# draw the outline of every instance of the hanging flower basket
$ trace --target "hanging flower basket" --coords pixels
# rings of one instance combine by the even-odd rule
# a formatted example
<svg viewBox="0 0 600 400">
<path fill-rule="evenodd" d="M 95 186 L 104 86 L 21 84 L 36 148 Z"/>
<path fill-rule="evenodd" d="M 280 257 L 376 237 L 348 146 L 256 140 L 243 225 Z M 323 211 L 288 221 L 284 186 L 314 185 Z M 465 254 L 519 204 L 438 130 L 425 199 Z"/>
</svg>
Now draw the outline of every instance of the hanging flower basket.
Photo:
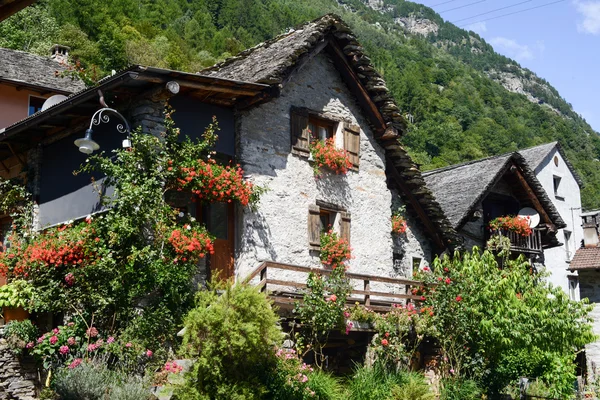
<svg viewBox="0 0 600 400">
<path fill-rule="evenodd" d="M 513 232 L 521 236 L 527 237 L 532 234 L 532 230 L 529 224 L 528 219 L 522 217 L 516 216 L 505 216 L 496 218 L 490 222 L 489 227 L 491 230 L 496 231 L 503 230 Z"/>
<path fill-rule="evenodd" d="M 392 233 L 397 234 L 402 234 L 406 233 L 407 229 L 407 224 L 406 220 L 404 216 L 404 212 L 405 210 L 403 206 L 393 213 L 392 218 Z"/>
<path fill-rule="evenodd" d="M 314 161 L 314 170 L 315 176 L 320 175 L 320 168 L 325 167 L 338 174 L 346 174 L 348 170 L 353 166 L 346 151 L 342 149 L 338 149 L 335 145 L 333 137 L 324 141 L 318 140 L 311 143 L 310 148 L 311 155 Z"/>
</svg>

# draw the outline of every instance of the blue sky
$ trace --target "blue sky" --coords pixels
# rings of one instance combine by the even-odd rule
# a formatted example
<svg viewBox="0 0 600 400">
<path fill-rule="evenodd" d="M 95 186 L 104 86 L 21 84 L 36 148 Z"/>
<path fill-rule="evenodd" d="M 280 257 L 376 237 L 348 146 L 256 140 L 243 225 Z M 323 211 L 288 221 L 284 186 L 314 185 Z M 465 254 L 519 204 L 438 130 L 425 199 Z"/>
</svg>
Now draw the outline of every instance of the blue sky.
<svg viewBox="0 0 600 400">
<path fill-rule="evenodd" d="M 552 84 L 567 101 L 572 104 L 575 111 L 583 116 L 596 131 L 600 132 L 600 54 L 600 0 L 516 0 L 422 0 L 421 3 L 432 8 L 445 19 L 463 28 L 475 31 L 494 47 L 497 52 L 515 60 Z M 517 6 L 458 22 L 455 21 L 520 3 L 524 3 Z M 500 18 L 495 17 L 506 14 L 544 5 L 550 5 Z"/>
</svg>

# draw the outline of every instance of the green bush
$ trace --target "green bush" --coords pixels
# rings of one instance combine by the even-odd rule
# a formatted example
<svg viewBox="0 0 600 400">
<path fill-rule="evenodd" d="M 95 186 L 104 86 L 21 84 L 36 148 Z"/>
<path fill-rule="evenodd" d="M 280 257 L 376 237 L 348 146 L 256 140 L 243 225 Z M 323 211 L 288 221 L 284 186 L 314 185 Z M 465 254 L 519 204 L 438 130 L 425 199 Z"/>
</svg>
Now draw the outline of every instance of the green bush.
<svg viewBox="0 0 600 400">
<path fill-rule="evenodd" d="M 61 369 L 53 381 L 53 385 L 55 392 L 59 395 L 61 400 L 147 400 L 151 398 L 149 387 L 140 377 L 130 376 L 114 371 L 109 370 L 105 365 L 98 363 L 82 363 L 76 367 Z"/>
<path fill-rule="evenodd" d="M 434 400 L 435 396 L 430 389 L 422 374 L 415 373 L 407 374 L 407 381 L 400 386 L 397 386 L 392 389 L 392 400 Z"/>
<path fill-rule="evenodd" d="M 482 392 L 476 381 L 466 379 L 456 378 L 447 378 L 442 380 L 441 385 L 440 400 L 473 400 L 482 398 Z"/>
<path fill-rule="evenodd" d="M 36 339 L 38 335 L 38 329 L 34 326 L 30 320 L 25 320 L 23 321 L 11 321 L 4 327 L 4 336 L 6 339 L 9 346 L 14 353 L 21 354 L 28 344 L 33 343 Z"/>
<path fill-rule="evenodd" d="M 261 398 L 267 391 L 266 381 L 277 362 L 274 348 L 282 341 L 282 334 L 278 324 L 278 318 L 265 294 L 248 285 L 227 283 L 221 295 L 213 290 L 199 291 L 196 298 L 196 306 L 187 316 L 185 322 L 186 331 L 183 339 L 182 352 L 188 357 L 196 360 L 186 379 L 187 392 L 195 391 L 199 394 L 205 394 L 214 399 L 246 399 Z"/>
<path fill-rule="evenodd" d="M 390 399 L 390 394 L 392 390 L 406 382 L 406 378 L 404 373 L 396 373 L 377 364 L 373 366 L 361 366 L 356 369 L 353 375 L 350 379 L 347 387 L 349 400 L 386 400 Z"/>
<path fill-rule="evenodd" d="M 340 383 L 340 381 L 331 375 L 321 370 L 316 370 L 309 374 L 308 386 L 310 390 L 315 393 L 314 397 L 321 400 L 335 400 L 343 398 L 343 389 Z"/>
</svg>

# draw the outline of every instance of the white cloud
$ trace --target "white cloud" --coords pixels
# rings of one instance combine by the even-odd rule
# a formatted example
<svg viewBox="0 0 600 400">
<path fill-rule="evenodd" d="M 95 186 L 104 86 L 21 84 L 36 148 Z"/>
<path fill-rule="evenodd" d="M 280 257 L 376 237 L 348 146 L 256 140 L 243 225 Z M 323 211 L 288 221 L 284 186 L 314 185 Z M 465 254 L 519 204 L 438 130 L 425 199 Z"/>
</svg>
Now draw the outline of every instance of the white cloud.
<svg viewBox="0 0 600 400">
<path fill-rule="evenodd" d="M 577 23 L 577 28 L 579 32 L 591 34 L 596 35 L 600 34 L 600 1 L 586 1 L 574 0 L 574 4 L 577 10 L 581 15 L 584 19 Z"/>
<path fill-rule="evenodd" d="M 498 48 L 507 55 L 519 61 L 533 59 L 534 57 L 533 53 L 529 47 L 529 46 L 520 44 L 514 40 L 502 37 L 496 37 L 490 40 L 490 42 L 492 45 Z"/>
<path fill-rule="evenodd" d="M 481 35 L 483 33 L 487 31 L 487 27 L 485 22 L 475 22 L 475 23 L 465 26 L 465 28 Z"/>
</svg>

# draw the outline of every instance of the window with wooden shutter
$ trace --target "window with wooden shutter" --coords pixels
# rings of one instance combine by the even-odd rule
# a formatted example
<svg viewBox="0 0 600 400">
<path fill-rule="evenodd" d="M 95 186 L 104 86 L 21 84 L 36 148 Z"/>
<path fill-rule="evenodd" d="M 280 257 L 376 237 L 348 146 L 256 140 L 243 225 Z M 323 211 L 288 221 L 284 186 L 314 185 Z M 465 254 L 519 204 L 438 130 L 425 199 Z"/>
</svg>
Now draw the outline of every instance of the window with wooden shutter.
<svg viewBox="0 0 600 400">
<path fill-rule="evenodd" d="M 347 240 L 350 245 L 350 241 L 351 237 L 350 238 L 351 230 L 351 214 L 348 212 L 342 212 L 341 214 L 340 229 L 340 237 Z"/>
<path fill-rule="evenodd" d="M 320 249 L 321 221 L 321 211 L 319 207 L 315 205 L 309 205 L 308 224 L 308 230 L 309 248 L 312 250 L 318 250 Z"/>
<path fill-rule="evenodd" d="M 291 153 L 308 158 L 310 153 L 309 146 L 310 141 L 309 122 L 309 114 L 307 109 L 292 107 L 290 116 L 291 126 Z"/>
<path fill-rule="evenodd" d="M 360 127 L 344 121 L 344 148 L 348 153 L 349 159 L 353 166 L 353 169 L 358 169 L 359 165 L 360 155 Z"/>
</svg>

